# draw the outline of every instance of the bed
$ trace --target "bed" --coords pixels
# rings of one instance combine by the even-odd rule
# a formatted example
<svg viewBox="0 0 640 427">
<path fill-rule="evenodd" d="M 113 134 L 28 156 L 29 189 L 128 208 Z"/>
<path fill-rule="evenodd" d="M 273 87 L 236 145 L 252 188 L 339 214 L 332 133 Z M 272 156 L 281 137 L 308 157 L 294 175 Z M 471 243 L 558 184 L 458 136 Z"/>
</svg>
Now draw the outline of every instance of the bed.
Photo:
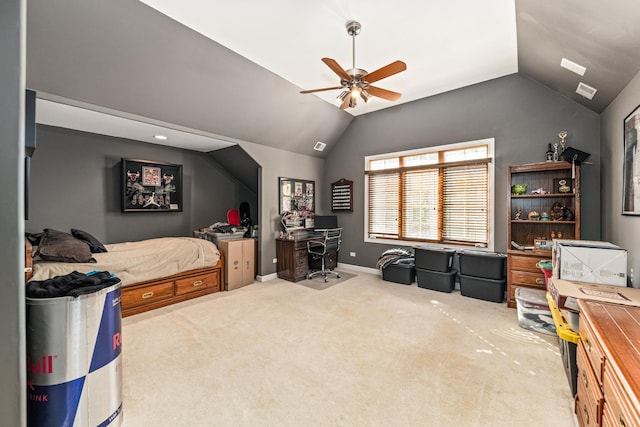
<svg viewBox="0 0 640 427">
<path fill-rule="evenodd" d="M 43 280 L 77 271 L 84 273 L 96 270 L 107 271 L 116 275 L 122 282 L 121 306 L 123 316 L 128 316 L 219 291 L 221 290 L 221 280 L 223 276 L 224 257 L 215 244 L 207 240 L 189 237 L 167 237 L 131 242 L 103 245 L 105 252 L 97 253 L 91 252 L 88 259 L 80 257 L 60 262 L 55 257 L 45 260 L 33 258 L 35 250 L 29 241 L 26 241 L 26 280 Z M 77 262 L 78 259 L 90 262 Z M 73 240 L 74 245 L 79 244 Z"/>
</svg>

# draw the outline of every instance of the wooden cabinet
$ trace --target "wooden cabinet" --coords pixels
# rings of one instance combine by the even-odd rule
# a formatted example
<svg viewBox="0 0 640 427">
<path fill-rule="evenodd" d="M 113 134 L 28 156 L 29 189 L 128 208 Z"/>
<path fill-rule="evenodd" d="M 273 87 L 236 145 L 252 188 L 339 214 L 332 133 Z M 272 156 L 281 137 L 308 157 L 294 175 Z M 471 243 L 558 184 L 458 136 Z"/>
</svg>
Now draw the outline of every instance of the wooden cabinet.
<svg viewBox="0 0 640 427">
<path fill-rule="evenodd" d="M 580 166 L 573 167 L 569 162 L 546 162 L 530 164 L 509 166 L 508 171 L 508 207 L 507 211 L 508 245 L 507 305 L 512 308 L 516 308 L 515 289 L 519 287 L 545 289 L 544 274 L 536 265 L 540 260 L 551 260 L 551 251 L 546 249 L 535 249 L 535 240 L 546 239 L 550 241 L 553 237 L 565 239 L 580 239 Z M 555 203 L 568 209 L 562 218 L 555 219 L 553 208 Z M 517 184 L 526 184 L 526 192 L 520 195 L 512 193 L 512 187 Z M 537 217 L 529 217 L 529 213 L 536 213 L 541 216 L 546 212 L 552 220 L 542 220 Z M 512 242 L 529 249 L 523 250 L 513 249 Z"/>
<path fill-rule="evenodd" d="M 225 254 L 226 266 L 224 276 L 225 290 L 232 290 L 253 283 L 255 279 L 255 267 L 256 239 L 238 239 L 236 240 L 223 240 L 219 242 L 219 249 Z"/>
<path fill-rule="evenodd" d="M 306 240 L 276 239 L 277 273 L 278 277 L 287 280 L 295 282 L 306 279 L 308 271 L 308 253 Z"/>
<path fill-rule="evenodd" d="M 580 338 L 577 355 L 578 377 L 578 390 L 575 409 L 580 426 L 640 426 L 640 350 L 637 344 L 640 340 L 640 307 L 636 307 L 584 300 L 579 300 L 580 312 L 579 332 Z"/>
</svg>

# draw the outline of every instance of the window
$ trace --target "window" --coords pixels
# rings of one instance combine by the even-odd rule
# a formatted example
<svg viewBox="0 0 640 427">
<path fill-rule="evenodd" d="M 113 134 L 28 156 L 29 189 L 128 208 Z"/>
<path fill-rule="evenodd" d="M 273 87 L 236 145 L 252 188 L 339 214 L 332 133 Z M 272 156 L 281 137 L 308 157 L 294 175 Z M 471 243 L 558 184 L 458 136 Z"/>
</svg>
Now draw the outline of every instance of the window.
<svg viewBox="0 0 640 427">
<path fill-rule="evenodd" d="M 404 244 L 431 243 L 443 245 L 483 247 L 493 249 L 493 166 L 491 159 L 494 148 L 494 139 L 481 140 L 405 152 L 365 157 L 365 241 L 371 242 Z"/>
</svg>

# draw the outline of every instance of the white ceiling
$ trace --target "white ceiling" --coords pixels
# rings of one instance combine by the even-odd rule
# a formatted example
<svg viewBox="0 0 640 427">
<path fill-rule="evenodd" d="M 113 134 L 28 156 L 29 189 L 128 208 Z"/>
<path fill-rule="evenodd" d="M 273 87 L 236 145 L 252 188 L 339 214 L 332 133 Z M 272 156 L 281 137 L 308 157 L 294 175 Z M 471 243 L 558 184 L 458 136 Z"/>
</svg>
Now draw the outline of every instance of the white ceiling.
<svg viewBox="0 0 640 427">
<path fill-rule="evenodd" d="M 352 115 L 359 115 L 517 72 L 518 68 L 515 0 L 400 0 L 393 2 L 373 0 L 270 0 L 220 1 L 200 0 L 140 0 L 144 3 L 304 89 L 339 86 L 339 79 L 320 59 L 324 57 L 334 58 L 344 69 L 352 68 L 352 41 L 344 25 L 351 20 L 358 20 L 363 27 L 356 38 L 355 66 L 371 72 L 397 59 L 407 63 L 406 71 L 377 82 L 377 86 L 403 94 L 396 103 L 375 97 L 366 104 L 360 99 L 356 108 L 346 109 Z M 317 96 L 338 106 L 336 98 L 340 89 L 305 96 Z"/>
</svg>

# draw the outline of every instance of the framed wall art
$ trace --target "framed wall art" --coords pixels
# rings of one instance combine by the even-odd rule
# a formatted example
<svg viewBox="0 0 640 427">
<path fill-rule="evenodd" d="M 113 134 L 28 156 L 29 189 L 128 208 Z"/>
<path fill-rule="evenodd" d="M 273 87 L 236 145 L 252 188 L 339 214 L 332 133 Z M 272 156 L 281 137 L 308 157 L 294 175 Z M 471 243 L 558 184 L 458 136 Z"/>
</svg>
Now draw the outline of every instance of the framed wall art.
<svg viewBox="0 0 640 427">
<path fill-rule="evenodd" d="M 183 211 L 182 190 L 183 177 L 182 172 L 182 165 L 172 164 L 142 160 L 122 158 L 121 162 L 122 190 L 122 212 L 179 212 Z"/>
<path fill-rule="evenodd" d="M 623 204 L 622 215 L 640 215 L 640 150 L 638 144 L 638 139 L 640 131 L 640 105 L 624 119 L 624 152 L 623 175 Z"/>
</svg>

